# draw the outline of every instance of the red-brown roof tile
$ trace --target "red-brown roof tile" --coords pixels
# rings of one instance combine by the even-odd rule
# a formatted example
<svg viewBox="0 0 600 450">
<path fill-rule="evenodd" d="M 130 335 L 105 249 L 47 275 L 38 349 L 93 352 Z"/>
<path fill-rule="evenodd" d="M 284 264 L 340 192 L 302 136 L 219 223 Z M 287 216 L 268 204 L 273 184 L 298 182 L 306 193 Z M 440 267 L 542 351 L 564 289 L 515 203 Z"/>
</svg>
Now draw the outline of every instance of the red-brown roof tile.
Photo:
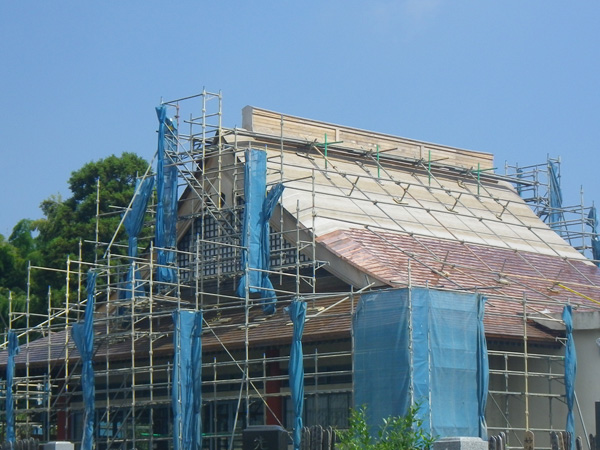
<svg viewBox="0 0 600 450">
<path fill-rule="evenodd" d="M 597 304 L 585 298 L 600 299 L 600 270 L 592 264 L 585 261 L 570 261 L 557 256 L 545 255 L 446 240 L 413 236 L 406 234 L 383 232 L 363 228 L 336 231 L 320 237 L 318 242 L 343 260 L 367 273 L 372 277 L 391 286 L 427 286 L 435 288 L 475 290 L 488 295 L 485 322 L 487 336 L 506 337 L 517 337 L 523 335 L 523 297 L 527 298 L 527 315 L 543 311 L 553 313 L 560 312 L 566 303 L 585 310 L 597 308 Z M 554 339 L 553 335 L 529 323 L 528 338 Z M 580 293 L 576 294 L 560 286 L 561 285 Z"/>
</svg>

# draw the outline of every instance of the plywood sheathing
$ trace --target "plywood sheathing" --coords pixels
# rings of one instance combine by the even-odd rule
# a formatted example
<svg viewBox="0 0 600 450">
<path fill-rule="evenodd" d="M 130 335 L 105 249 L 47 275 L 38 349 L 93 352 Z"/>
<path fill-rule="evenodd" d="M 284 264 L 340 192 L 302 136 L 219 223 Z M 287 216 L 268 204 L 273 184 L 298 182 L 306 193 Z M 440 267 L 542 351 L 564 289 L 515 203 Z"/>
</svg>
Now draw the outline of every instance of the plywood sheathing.
<svg viewBox="0 0 600 450">
<path fill-rule="evenodd" d="M 318 156 L 307 158 L 296 152 L 283 152 L 283 174 L 280 169 L 280 151 L 269 148 L 270 168 L 267 175 L 269 183 L 283 182 L 286 187 L 282 199 L 283 208 L 296 216 L 303 228 L 313 229 L 317 237 L 337 230 L 355 228 L 359 226 L 371 226 L 383 231 L 392 231 L 438 238 L 584 260 L 586 259 L 538 218 L 512 188 L 505 184 L 494 182 L 479 186 L 471 178 L 438 177 L 432 181 L 426 172 L 388 165 L 379 179 L 376 175 L 378 168 L 366 162 L 344 158 L 330 158 L 326 169 L 324 160 Z"/>
<path fill-rule="evenodd" d="M 280 136 L 283 129 L 283 137 L 311 141 L 323 142 L 326 133 L 330 142 L 337 142 L 342 141 L 344 147 L 375 151 L 377 146 L 386 154 L 428 160 L 431 153 L 431 160 L 441 161 L 445 164 L 466 168 L 475 168 L 488 169 L 493 167 L 493 155 L 486 153 L 467 150 L 399 137 L 387 134 L 368 131 L 355 128 L 287 115 L 247 105 L 243 110 L 242 127 L 247 130 L 261 134 Z"/>
</svg>

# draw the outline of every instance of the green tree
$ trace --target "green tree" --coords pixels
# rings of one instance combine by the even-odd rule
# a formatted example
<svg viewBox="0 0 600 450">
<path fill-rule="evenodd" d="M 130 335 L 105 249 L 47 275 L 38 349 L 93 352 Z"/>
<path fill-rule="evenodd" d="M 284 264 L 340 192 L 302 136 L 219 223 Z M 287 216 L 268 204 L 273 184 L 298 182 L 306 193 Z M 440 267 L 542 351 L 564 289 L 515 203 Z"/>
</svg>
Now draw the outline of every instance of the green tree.
<svg viewBox="0 0 600 450">
<path fill-rule="evenodd" d="M 18 258 L 18 251 L 4 236 L 0 234 L 0 286 L 12 287 L 17 279 L 19 279 L 17 272 Z"/>
<path fill-rule="evenodd" d="M 0 329 L 4 329 L 8 323 L 9 298 L 12 298 L 13 307 L 17 310 L 21 310 L 25 302 L 27 263 L 28 260 L 35 258 L 35 245 L 32 234 L 32 221 L 24 219 L 17 224 L 8 240 L 0 233 Z"/>
<path fill-rule="evenodd" d="M 9 302 L 12 302 L 12 306 L 15 311 L 24 311 L 26 300 L 26 294 L 19 289 L 9 289 L 0 285 L 0 331 L 4 331 L 9 325 Z M 21 327 L 25 321 L 21 320 L 12 326 L 14 327 Z"/>
<path fill-rule="evenodd" d="M 29 219 L 21 219 L 14 228 L 9 238 L 9 243 L 16 249 L 17 255 L 15 263 L 16 277 L 9 285 L 14 287 L 18 287 L 24 290 L 26 289 L 26 276 L 27 266 L 29 263 L 36 265 L 40 263 L 41 259 L 36 240 L 34 236 L 35 230 L 35 225 L 33 221 Z"/>
<path fill-rule="evenodd" d="M 123 208 L 127 207 L 134 193 L 137 176 L 145 173 L 148 163 L 142 158 L 132 153 L 125 152 L 120 156 L 113 155 L 97 161 L 90 162 L 72 173 L 67 183 L 72 195 L 64 200 L 60 195 L 50 196 L 39 205 L 45 218 L 34 221 L 24 219 L 18 223 L 7 241 L 3 236 L 0 240 L 0 289 L 0 313 L 6 309 L 3 305 L 7 298 L 7 290 L 14 291 L 20 299 L 26 288 L 27 273 L 27 262 L 31 261 L 33 265 L 65 270 L 67 257 L 78 261 L 81 246 L 81 261 L 94 262 L 96 249 L 95 244 L 85 241 L 94 241 L 96 236 L 97 185 L 99 181 L 99 205 L 98 237 L 100 242 L 110 242 L 120 221 Z M 30 284 L 31 311 L 46 314 L 49 287 L 52 288 L 52 306 L 60 306 L 64 300 L 66 280 L 64 273 L 57 271 L 37 271 Z M 125 237 L 125 233 L 122 229 L 117 236 L 117 242 Z M 105 251 L 103 247 L 98 249 L 99 254 Z"/>
<path fill-rule="evenodd" d="M 68 182 L 72 196 L 65 200 L 54 195 L 42 202 L 41 207 L 45 217 L 35 223 L 40 235 L 36 238 L 43 262 L 51 267 L 60 268 L 64 267 L 66 254 L 78 259 L 79 244 L 80 240 L 95 240 L 97 199 L 97 187 L 99 181 L 99 242 L 109 242 L 121 219 L 119 212 L 128 205 L 134 193 L 137 176 L 144 173 L 148 165 L 144 159 L 132 153 L 125 152 L 119 157 L 112 155 L 104 159 L 86 164 L 80 169 L 73 172 Z M 94 261 L 94 245 L 84 243 L 82 260 L 90 262 Z M 119 231 L 118 240 L 124 236 L 124 230 Z"/>
<path fill-rule="evenodd" d="M 22 257 L 26 257 L 34 251 L 36 246 L 34 238 L 32 233 L 34 229 L 33 221 L 29 219 L 21 219 L 14 228 L 9 238 L 9 242 L 17 249 Z"/>
<path fill-rule="evenodd" d="M 363 406 L 357 410 L 353 409 L 350 416 L 348 430 L 337 432 L 340 440 L 338 447 L 342 450 L 414 450 L 428 449 L 437 439 L 423 430 L 423 421 L 418 417 L 419 404 L 411 406 L 405 416 L 394 416 L 384 419 L 375 436 L 373 436 L 367 422 L 367 409 Z"/>
</svg>

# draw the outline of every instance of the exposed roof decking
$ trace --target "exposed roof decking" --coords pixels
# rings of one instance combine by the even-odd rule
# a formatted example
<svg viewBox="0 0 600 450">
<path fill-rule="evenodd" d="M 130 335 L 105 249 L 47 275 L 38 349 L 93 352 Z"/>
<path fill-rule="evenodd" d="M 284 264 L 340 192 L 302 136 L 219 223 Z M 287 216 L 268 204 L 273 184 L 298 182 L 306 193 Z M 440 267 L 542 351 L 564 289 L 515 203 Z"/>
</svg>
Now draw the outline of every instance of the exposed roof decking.
<svg viewBox="0 0 600 450">
<path fill-rule="evenodd" d="M 362 150 L 370 150 L 375 151 L 377 146 L 386 154 L 421 159 L 429 159 L 430 154 L 432 160 L 441 161 L 445 164 L 466 168 L 475 168 L 488 169 L 493 167 L 493 155 L 486 153 L 462 149 L 380 133 L 315 120 L 297 117 L 250 106 L 246 106 L 243 110 L 242 127 L 255 133 L 299 139 L 309 142 L 314 141 L 323 142 L 326 133 L 329 142 L 342 141 L 344 146 Z"/>
<path fill-rule="evenodd" d="M 368 225 L 379 229 L 467 242 L 583 260 L 582 256 L 537 217 L 507 182 L 500 181 L 493 174 L 493 156 L 487 153 L 450 147 L 283 114 L 250 106 L 243 108 L 243 127 L 251 132 L 257 148 L 266 148 L 269 153 L 270 168 L 269 183 L 283 180 L 287 188 L 282 199 L 285 210 L 295 215 L 304 227 L 312 229 L 314 212 L 314 232 L 318 237 L 336 230 Z M 327 158 L 324 149 L 325 134 L 329 142 Z M 381 164 L 378 168 L 379 153 Z"/>
<path fill-rule="evenodd" d="M 337 230 L 368 226 L 384 231 L 392 231 L 471 243 L 582 260 L 587 260 L 545 224 L 534 214 L 513 189 L 504 184 L 488 182 L 479 187 L 472 179 L 432 178 L 417 168 L 411 172 L 404 168 L 384 167 L 378 179 L 378 167 L 371 161 L 351 161 L 344 159 L 328 158 L 326 170 L 324 158 L 318 154 L 305 156 L 292 152 L 284 152 L 283 177 L 280 171 L 279 150 L 268 149 L 270 164 L 268 178 L 269 184 L 283 180 L 286 187 L 282 198 L 283 208 L 298 218 L 303 227 L 312 228 L 314 203 L 314 230 L 317 237 Z"/>
</svg>

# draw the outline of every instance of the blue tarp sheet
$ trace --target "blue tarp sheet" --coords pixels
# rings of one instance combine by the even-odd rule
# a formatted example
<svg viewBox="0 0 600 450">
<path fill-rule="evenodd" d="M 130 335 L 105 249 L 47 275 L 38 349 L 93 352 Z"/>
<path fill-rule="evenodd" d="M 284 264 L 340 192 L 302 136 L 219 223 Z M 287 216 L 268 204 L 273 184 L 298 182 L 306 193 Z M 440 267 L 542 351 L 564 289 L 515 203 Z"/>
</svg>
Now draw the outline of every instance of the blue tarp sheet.
<svg viewBox="0 0 600 450">
<path fill-rule="evenodd" d="M 563 212 L 561 210 L 563 201 L 558 171 L 559 167 L 557 162 L 548 161 L 549 179 L 549 192 L 550 212 L 549 219 L 551 228 L 559 233 L 565 228 L 565 221 Z"/>
<path fill-rule="evenodd" d="M 267 272 L 270 268 L 270 245 L 269 220 L 280 197 L 284 188 L 282 184 L 276 184 L 266 195 L 266 181 L 267 159 L 266 152 L 254 149 L 250 149 L 245 152 L 245 184 L 244 188 L 245 200 L 242 234 L 241 238 L 242 250 L 242 268 L 248 271 L 241 277 L 237 292 L 238 297 L 245 297 L 247 288 L 250 293 L 259 293 L 263 300 L 263 310 L 267 315 L 275 312 L 276 295 Z"/>
<path fill-rule="evenodd" d="M 159 266 L 156 277 L 157 281 L 172 283 L 177 282 L 177 275 L 175 267 L 175 252 L 167 250 L 176 247 L 176 227 L 178 199 L 177 180 L 177 168 L 172 159 L 177 150 L 177 130 L 175 124 L 167 116 L 167 109 L 165 105 L 160 105 L 156 110 L 159 122 L 157 161 L 157 203 L 155 243 L 158 248 L 157 262 Z"/>
<path fill-rule="evenodd" d="M 95 405 L 95 384 L 93 367 L 94 333 L 93 324 L 96 277 L 97 273 L 89 271 L 87 275 L 87 302 L 85 310 L 83 324 L 79 323 L 74 324 L 72 328 L 72 336 L 79 352 L 81 357 L 81 381 L 84 405 L 85 409 L 81 450 L 92 450 L 94 441 Z"/>
<path fill-rule="evenodd" d="M 173 427 L 174 450 L 195 450 L 201 448 L 202 440 L 201 406 L 202 402 L 201 390 L 202 372 L 202 349 L 201 344 L 202 322 L 202 312 L 178 310 L 173 312 L 174 328 L 174 355 L 172 393 Z"/>
<path fill-rule="evenodd" d="M 566 305 L 563 310 L 562 318 L 565 324 L 566 338 L 565 365 L 565 389 L 567 408 L 568 408 L 566 424 L 566 431 L 570 433 L 572 438 L 570 450 L 575 450 L 575 429 L 573 408 L 575 397 L 575 388 L 576 370 L 577 362 L 575 346 L 572 333 L 573 329 L 572 314 L 571 305 Z"/>
<path fill-rule="evenodd" d="M 516 171 L 516 175 L 517 179 L 522 179 L 523 177 L 523 171 L 521 168 L 517 168 Z M 519 196 L 522 196 L 523 189 L 521 184 L 519 182 L 516 186 L 517 192 Z"/>
<path fill-rule="evenodd" d="M 125 216 L 124 223 L 125 229 L 128 235 L 128 255 L 132 258 L 136 258 L 138 253 L 138 236 L 141 231 L 148 202 L 151 196 L 154 183 L 154 177 L 149 177 L 140 182 L 136 182 L 136 194 L 134 198 L 130 209 Z M 130 268 L 128 272 L 124 298 L 131 298 L 132 294 L 132 280 L 136 279 L 135 288 L 136 295 L 143 295 L 144 291 L 141 285 L 141 276 L 138 270 L 135 270 L 135 276 L 133 275 L 134 269 L 134 263 L 132 259 Z"/>
<path fill-rule="evenodd" d="M 405 415 L 410 404 L 420 404 L 419 415 L 423 420 L 424 430 L 440 437 L 461 436 L 487 437 L 484 414 L 488 380 L 487 353 L 483 331 L 483 312 L 484 300 L 480 295 L 423 289 L 401 289 L 381 291 L 362 295 L 354 320 L 355 406 L 367 405 L 369 425 L 375 430 L 385 417 Z"/>
<path fill-rule="evenodd" d="M 478 343 L 477 354 L 478 364 L 477 369 L 479 410 L 479 425 L 480 437 L 487 440 L 487 425 L 485 416 L 488 396 L 489 384 L 489 361 L 487 349 L 487 343 L 485 334 L 484 323 L 485 304 L 486 298 L 482 295 L 478 295 Z"/>
<path fill-rule="evenodd" d="M 6 440 L 14 444 L 16 442 L 15 429 L 14 405 L 13 398 L 14 371 L 15 369 L 15 357 L 19 352 L 18 339 L 16 333 L 10 329 L 8 332 L 8 355 L 6 373 Z"/>
<path fill-rule="evenodd" d="M 294 420 L 293 435 L 294 450 L 299 450 L 301 442 L 301 433 L 303 425 L 302 419 L 304 400 L 304 372 L 302 342 L 302 337 L 306 315 L 307 304 L 300 299 L 294 299 L 290 305 L 288 310 L 289 316 L 293 324 L 293 338 L 290 351 L 289 372 L 289 381 L 291 393 Z"/>
<path fill-rule="evenodd" d="M 410 370 L 411 360 L 410 354 L 404 346 L 409 342 L 409 333 L 408 290 L 386 290 L 362 295 L 353 322 L 354 344 L 355 398 L 355 409 L 367 404 L 369 423 L 376 428 L 381 418 L 405 414 L 411 402 L 411 374 Z"/>
<path fill-rule="evenodd" d="M 596 265 L 600 266 L 600 248 L 600 237 L 598 234 L 598 227 L 597 212 L 595 206 L 592 206 L 588 214 L 587 220 L 587 224 L 592 228 L 592 236 L 591 240 L 593 259 L 597 260 Z"/>
</svg>

